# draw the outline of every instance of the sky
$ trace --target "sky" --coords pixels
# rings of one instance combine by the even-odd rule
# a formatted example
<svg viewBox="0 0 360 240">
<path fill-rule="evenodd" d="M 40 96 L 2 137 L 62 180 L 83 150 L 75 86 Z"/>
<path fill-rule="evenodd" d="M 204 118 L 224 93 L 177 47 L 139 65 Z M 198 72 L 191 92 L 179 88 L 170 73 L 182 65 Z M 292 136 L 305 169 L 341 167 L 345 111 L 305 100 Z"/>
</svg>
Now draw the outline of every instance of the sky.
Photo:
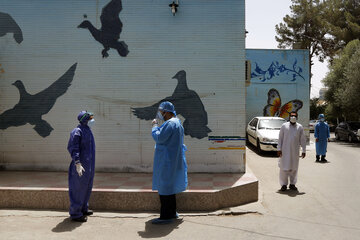
<svg viewBox="0 0 360 240">
<path fill-rule="evenodd" d="M 246 48 L 251 48 L 276 49 L 278 44 L 275 39 L 276 34 L 275 29 L 275 25 L 281 23 L 286 14 L 290 14 L 291 0 L 276 0 L 272 1 L 266 0 L 246 0 L 246 29 L 248 32 L 246 39 Z M 319 96 L 319 91 L 324 85 L 320 82 L 325 76 L 328 71 L 327 62 L 321 63 L 317 59 L 313 59 L 314 64 L 312 67 L 312 84 L 310 96 L 311 98 Z"/>
</svg>

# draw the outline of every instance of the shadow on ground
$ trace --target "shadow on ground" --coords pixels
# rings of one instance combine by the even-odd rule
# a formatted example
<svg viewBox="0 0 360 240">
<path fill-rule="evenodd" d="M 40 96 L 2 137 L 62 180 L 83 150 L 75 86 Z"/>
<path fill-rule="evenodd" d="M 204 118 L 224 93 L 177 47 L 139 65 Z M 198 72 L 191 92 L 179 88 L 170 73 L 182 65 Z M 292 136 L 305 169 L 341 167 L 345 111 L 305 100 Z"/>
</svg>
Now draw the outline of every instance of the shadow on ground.
<svg viewBox="0 0 360 240">
<path fill-rule="evenodd" d="M 60 233 L 61 232 L 70 232 L 79 227 L 82 225 L 82 222 L 78 222 L 72 221 L 69 217 L 67 218 L 66 218 L 61 222 L 57 224 L 57 226 L 52 229 L 52 232 Z"/>
<path fill-rule="evenodd" d="M 360 146 L 360 142 L 358 141 L 354 142 L 350 142 L 339 140 L 334 139 L 329 142 L 334 142 L 338 144 L 339 145 L 341 145 L 347 147 L 355 147 L 359 148 Z"/>
<path fill-rule="evenodd" d="M 295 197 L 299 195 L 303 195 L 307 193 L 303 192 L 302 192 L 291 190 L 282 191 L 278 190 L 277 192 L 278 194 L 287 195 L 290 197 Z"/>
<path fill-rule="evenodd" d="M 277 153 L 277 151 L 263 151 L 259 152 L 255 146 L 248 142 L 247 141 L 246 145 L 249 149 L 258 155 L 262 157 L 269 158 L 278 158 Z"/>
<path fill-rule="evenodd" d="M 160 225 L 156 225 L 151 223 L 152 220 L 147 221 L 145 224 L 145 230 L 143 231 L 139 231 L 138 233 L 140 237 L 145 238 L 160 238 L 166 236 L 172 232 L 174 230 L 178 228 L 178 226 L 184 221 L 181 219 L 175 219 L 172 223 L 168 224 Z"/>
</svg>

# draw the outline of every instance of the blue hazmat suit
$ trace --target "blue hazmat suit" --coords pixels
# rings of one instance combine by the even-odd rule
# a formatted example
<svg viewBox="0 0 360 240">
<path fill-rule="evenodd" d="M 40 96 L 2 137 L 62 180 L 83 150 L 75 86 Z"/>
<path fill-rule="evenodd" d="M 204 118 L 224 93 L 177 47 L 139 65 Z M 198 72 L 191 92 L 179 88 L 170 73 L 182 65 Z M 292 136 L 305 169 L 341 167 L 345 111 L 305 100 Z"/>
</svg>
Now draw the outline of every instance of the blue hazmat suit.
<svg viewBox="0 0 360 240">
<path fill-rule="evenodd" d="M 330 139 L 330 132 L 328 124 L 325 122 L 319 121 L 315 126 L 314 133 L 314 137 L 318 139 L 318 142 L 314 143 L 316 144 L 316 155 L 322 155 L 322 156 L 326 155 L 327 149 L 327 142 L 329 137 Z"/>
<path fill-rule="evenodd" d="M 185 191 L 188 183 L 187 174 L 187 167 L 185 155 L 186 147 L 183 143 L 184 133 L 184 129 L 179 119 L 174 117 L 163 123 L 160 127 L 156 126 L 152 127 L 152 136 L 156 143 L 155 147 L 153 171 L 152 189 L 158 191 L 159 195 L 170 195 Z"/>
<path fill-rule="evenodd" d="M 84 213 L 88 211 L 88 203 L 92 189 L 95 169 L 95 143 L 93 135 L 91 129 L 87 125 L 83 124 L 79 124 L 71 133 L 67 148 L 72 158 L 69 170 L 68 180 L 69 184 L 70 209 L 69 211 L 71 218 L 77 218 L 81 217 Z M 81 177 L 77 174 L 75 163 L 77 163 L 79 160 L 85 171 Z"/>
</svg>

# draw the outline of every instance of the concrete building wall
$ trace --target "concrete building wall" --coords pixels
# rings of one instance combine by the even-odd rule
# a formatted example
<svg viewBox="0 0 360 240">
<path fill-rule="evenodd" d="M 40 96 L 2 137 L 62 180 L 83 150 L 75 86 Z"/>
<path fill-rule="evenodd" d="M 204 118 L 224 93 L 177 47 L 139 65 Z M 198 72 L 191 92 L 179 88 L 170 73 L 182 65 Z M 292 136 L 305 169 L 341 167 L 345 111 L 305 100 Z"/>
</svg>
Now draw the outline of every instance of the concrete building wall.
<svg viewBox="0 0 360 240">
<path fill-rule="evenodd" d="M 0 64 L 0 167 L 7 169 L 33 169 L 66 170 L 71 160 L 66 149 L 70 131 L 78 124 L 76 118 L 79 111 L 84 109 L 95 113 L 96 124 L 93 130 L 96 143 L 96 166 L 99 171 L 152 172 L 154 142 L 151 136 L 151 119 L 155 117 L 157 105 L 163 98 L 173 101 L 186 130 L 185 143 L 188 147 L 186 154 L 190 172 L 245 172 L 245 85 L 244 81 L 245 41 L 245 1 L 231 0 L 220 1 L 190 0 L 180 0 L 177 14 L 173 16 L 168 5 L 171 1 L 121 0 L 82 1 L 78 0 L 54 1 L 0 0 Z M 92 35 L 88 29 L 78 27 L 85 19 L 93 25 Z M 107 57 L 103 58 L 103 44 L 108 44 L 112 44 Z M 119 26 L 122 30 L 118 41 L 111 42 L 119 32 Z M 99 32 L 103 22 L 108 23 L 103 29 L 106 34 Z M 16 80 L 21 80 L 26 90 L 20 93 L 21 83 Z M 178 83 L 186 80 L 188 89 Z M 172 79 L 179 72 L 180 80 Z M 139 112 L 137 117 L 133 111 L 136 107 Z M 108 3 L 112 6 L 103 10 Z M 117 9 L 122 2 L 122 9 Z"/>
<path fill-rule="evenodd" d="M 246 59 L 251 62 L 251 79 L 250 84 L 247 88 L 246 107 L 247 115 L 246 119 L 247 123 L 255 116 L 266 116 L 268 107 L 273 105 L 272 109 L 278 109 L 272 114 L 288 119 L 287 112 L 297 111 L 299 116 L 298 122 L 302 124 L 309 139 L 309 129 L 308 127 L 310 115 L 309 102 L 309 54 L 308 50 L 250 49 L 246 49 Z M 274 101 L 274 95 L 279 96 L 282 101 Z"/>
</svg>

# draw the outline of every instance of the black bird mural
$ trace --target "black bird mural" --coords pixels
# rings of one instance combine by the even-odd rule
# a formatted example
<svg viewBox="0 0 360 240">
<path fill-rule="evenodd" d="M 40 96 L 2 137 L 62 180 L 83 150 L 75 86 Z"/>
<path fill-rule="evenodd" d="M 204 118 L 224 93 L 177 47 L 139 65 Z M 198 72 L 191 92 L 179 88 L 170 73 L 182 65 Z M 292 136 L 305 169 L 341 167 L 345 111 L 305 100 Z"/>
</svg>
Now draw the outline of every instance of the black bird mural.
<svg viewBox="0 0 360 240">
<path fill-rule="evenodd" d="M 22 31 L 18 24 L 15 21 L 10 15 L 6 13 L 0 12 L 0 37 L 4 36 L 8 33 L 13 33 L 13 36 L 16 42 L 19 44 L 23 41 L 23 36 Z"/>
<path fill-rule="evenodd" d="M 207 126 L 208 122 L 207 113 L 201 100 L 197 93 L 194 91 L 189 89 L 187 85 L 186 74 L 185 70 L 180 70 L 172 79 L 177 79 L 178 83 L 172 95 L 163 99 L 156 103 L 151 106 L 140 108 L 132 108 L 133 114 L 141 119 L 147 120 L 151 120 L 155 118 L 157 113 L 159 104 L 164 101 L 169 101 L 174 104 L 176 112 L 181 115 L 186 119 L 183 124 L 185 135 L 189 135 L 196 138 L 201 139 L 208 136 L 211 131 Z"/>
<path fill-rule="evenodd" d="M 101 24 L 101 29 L 99 30 L 94 27 L 90 21 L 86 20 L 81 23 L 77 28 L 83 28 L 88 29 L 96 41 L 100 42 L 104 48 L 102 51 L 102 57 L 105 58 L 109 56 L 108 51 L 112 48 L 117 50 L 120 56 L 125 57 L 127 56 L 129 52 L 127 44 L 123 41 L 117 41 L 119 40 L 123 25 L 119 18 L 119 14 L 122 9 L 122 4 L 121 0 L 112 0 L 102 9 L 101 18 L 100 16 Z"/>
<path fill-rule="evenodd" d="M 57 99 L 65 93 L 71 84 L 76 70 L 77 63 L 75 63 L 61 77 L 46 89 L 34 95 L 29 94 L 26 90 L 24 84 L 19 80 L 12 84 L 19 89 L 20 96 L 20 100 L 13 108 L 3 112 L 0 116 L 0 129 L 6 129 L 10 127 L 16 127 L 24 125 L 28 123 L 35 126 L 34 129 L 40 136 L 47 137 L 53 129 L 48 122 L 42 119 L 42 115 L 47 114 L 53 107 Z"/>
</svg>

